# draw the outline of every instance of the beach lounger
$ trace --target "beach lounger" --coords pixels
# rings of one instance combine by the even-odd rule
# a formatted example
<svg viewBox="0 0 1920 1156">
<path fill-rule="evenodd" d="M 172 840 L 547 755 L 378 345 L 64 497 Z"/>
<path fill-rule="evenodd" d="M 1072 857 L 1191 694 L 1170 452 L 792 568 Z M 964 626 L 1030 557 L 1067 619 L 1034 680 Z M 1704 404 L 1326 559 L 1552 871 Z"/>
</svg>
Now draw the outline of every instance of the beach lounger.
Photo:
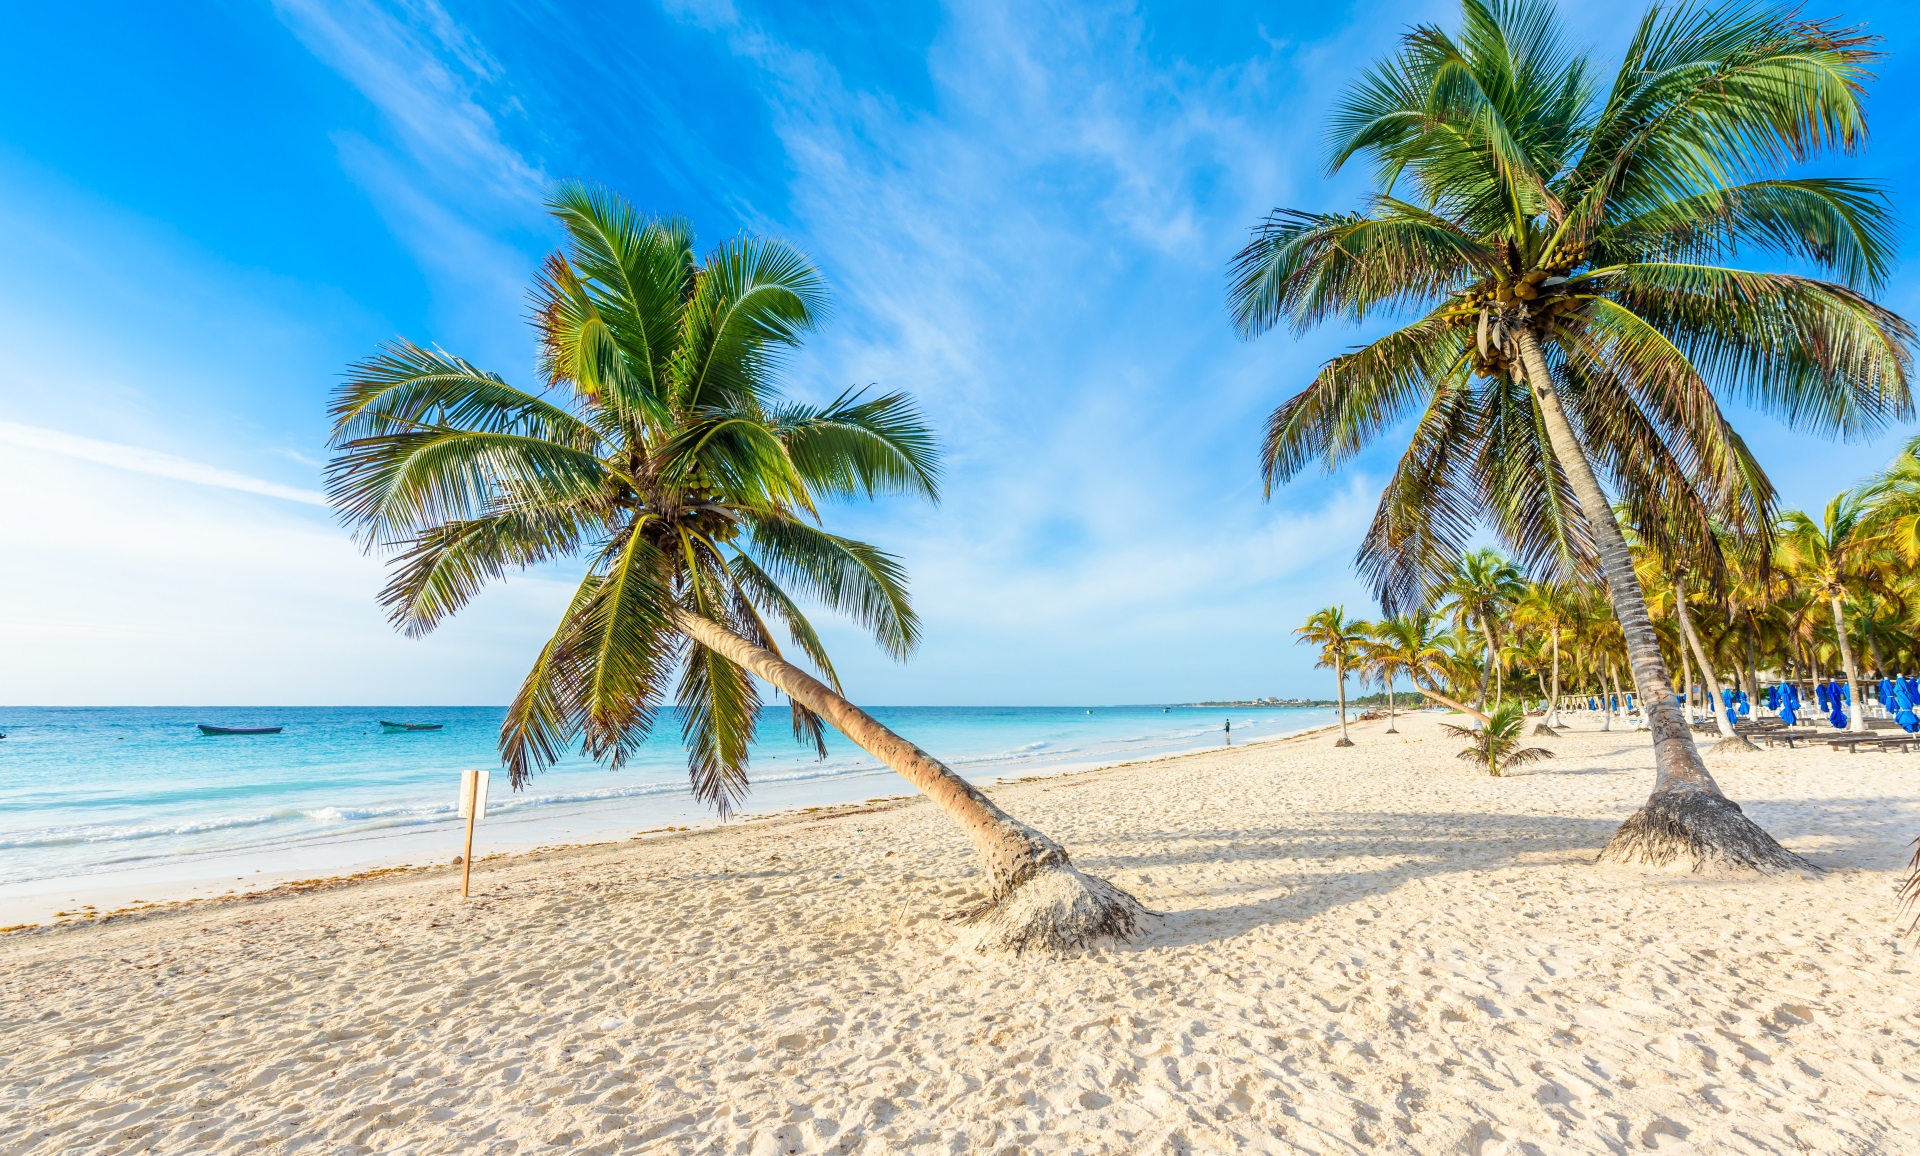
<svg viewBox="0 0 1920 1156">
<path fill-rule="evenodd" d="M 1901 751 L 1909 750 L 1919 740 L 1902 732 L 1890 733 L 1872 733 L 1831 737 L 1827 743 L 1833 750 L 1844 750 L 1850 753 L 1857 753 L 1865 747 L 1883 751 L 1890 749 Z"/>
</svg>

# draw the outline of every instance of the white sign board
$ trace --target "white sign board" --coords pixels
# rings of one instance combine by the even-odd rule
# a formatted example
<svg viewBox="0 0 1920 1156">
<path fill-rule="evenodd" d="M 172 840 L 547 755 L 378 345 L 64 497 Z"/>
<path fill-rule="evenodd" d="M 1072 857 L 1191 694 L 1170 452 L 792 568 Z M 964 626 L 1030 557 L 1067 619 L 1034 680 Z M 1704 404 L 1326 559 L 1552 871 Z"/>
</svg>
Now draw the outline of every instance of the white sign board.
<svg viewBox="0 0 1920 1156">
<path fill-rule="evenodd" d="M 489 770 L 464 770 L 462 776 L 459 804 L 459 818 L 483 818 L 485 814 L 490 776 Z"/>
</svg>

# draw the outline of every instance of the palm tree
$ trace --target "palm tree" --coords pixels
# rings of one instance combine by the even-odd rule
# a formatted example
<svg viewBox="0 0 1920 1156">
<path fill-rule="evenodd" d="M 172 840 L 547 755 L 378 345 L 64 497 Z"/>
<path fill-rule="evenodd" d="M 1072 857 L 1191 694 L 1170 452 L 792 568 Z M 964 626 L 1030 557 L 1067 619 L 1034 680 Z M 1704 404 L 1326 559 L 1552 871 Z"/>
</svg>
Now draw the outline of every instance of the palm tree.
<svg viewBox="0 0 1920 1156">
<path fill-rule="evenodd" d="M 1452 570 L 1483 523 L 1540 580 L 1605 575 L 1659 767 L 1651 795 L 1602 852 L 1605 861 L 1792 868 L 1801 863 L 1727 801 L 1707 769 L 1676 703 L 1607 486 L 1646 524 L 1709 542 L 1716 527 L 1764 540 L 1771 527 L 1774 491 L 1717 402 L 1729 393 L 1815 433 L 1863 435 L 1910 414 L 1908 325 L 1865 295 L 1884 282 L 1894 251 L 1892 218 L 1882 191 L 1865 181 L 1774 173 L 1864 140 L 1863 86 L 1878 40 L 1833 23 L 1745 4 L 1648 10 L 1608 84 L 1589 57 L 1565 47 L 1552 6 L 1539 0 L 1463 0 L 1463 35 L 1421 25 L 1342 100 L 1332 122 L 1330 170 L 1359 157 L 1372 162 L 1378 190 L 1356 213 L 1273 212 L 1236 259 L 1231 299 L 1240 332 L 1250 338 L 1285 320 L 1302 332 L 1335 315 L 1354 322 L 1413 311 L 1418 319 L 1324 365 L 1311 384 L 1272 413 L 1262 453 L 1269 491 L 1317 460 L 1331 470 L 1411 418 L 1412 434 L 1357 558 L 1388 613 L 1418 600 L 1426 584 Z M 1836 279 L 1741 270 L 1722 264 L 1741 250 L 1788 258 Z"/>
<path fill-rule="evenodd" d="M 1372 624 L 1361 653 L 1367 675 L 1372 681 L 1386 689 L 1389 700 L 1389 726 L 1386 733 L 1397 733 L 1396 681 L 1403 676 L 1418 685 L 1418 677 L 1429 668 L 1432 648 L 1430 616 L 1415 615 L 1388 617 Z"/>
<path fill-rule="evenodd" d="M 1489 774 L 1496 777 L 1502 776 L 1507 769 L 1552 756 L 1551 752 L 1539 747 L 1519 747 L 1524 719 L 1524 708 L 1518 701 L 1498 705 L 1488 722 L 1478 729 L 1441 724 L 1450 732 L 1469 741 L 1470 746 L 1458 753 L 1460 759 L 1486 766 Z"/>
<path fill-rule="evenodd" d="M 1869 478 L 1860 488 L 1861 495 L 1869 503 L 1872 531 L 1876 539 L 1894 549 L 1909 566 L 1920 562 L 1920 435 L 1908 442 L 1887 469 Z"/>
<path fill-rule="evenodd" d="M 1502 696 L 1500 651 L 1503 617 L 1525 590 L 1525 579 L 1519 568 L 1495 550 L 1482 548 L 1466 555 L 1452 571 L 1430 589 L 1428 597 L 1443 599 L 1451 604 L 1457 625 L 1462 628 L 1477 627 L 1483 635 L 1487 656 L 1476 698 L 1476 707 L 1483 711 L 1487 700 L 1487 678 L 1490 673 L 1494 680 L 1494 696 L 1497 702 Z"/>
<path fill-rule="evenodd" d="M 1484 660 L 1482 640 L 1475 637 L 1469 629 L 1456 625 L 1446 630 L 1433 633 L 1431 641 L 1433 657 L 1430 667 L 1436 681 L 1444 681 L 1448 691 L 1459 698 L 1452 697 L 1416 682 L 1416 687 L 1428 698 L 1483 723 L 1489 716 L 1483 711 L 1458 700 L 1471 694 L 1473 686 L 1484 685 L 1486 666 Z"/>
<path fill-rule="evenodd" d="M 1129 894 L 1075 869 L 1059 844 L 1009 816 L 978 789 L 849 702 L 797 594 L 853 618 L 897 659 L 914 649 L 919 631 L 895 557 L 817 525 L 820 501 L 901 492 L 936 498 L 937 452 L 933 437 L 905 395 L 845 394 L 823 407 L 781 399 L 781 360 L 816 326 L 826 302 L 823 279 L 801 254 L 780 241 L 740 236 L 697 259 L 684 221 L 644 217 L 611 192 L 565 183 L 548 202 L 569 243 L 546 261 L 533 293 L 545 392 L 523 391 L 455 356 L 399 340 L 355 367 L 335 396 L 330 495 L 365 547 L 394 554 L 394 575 L 380 597 L 399 630 L 420 636 L 463 607 L 489 580 L 549 560 L 582 555 L 587 572 L 507 711 L 499 743 L 516 789 L 575 744 L 617 770 L 650 733 L 669 695 L 677 705 L 693 793 L 725 815 L 745 793 L 760 704 L 755 675 L 789 696 L 794 735 L 824 753 L 823 721 L 898 771 L 966 830 L 987 874 L 987 899 L 965 917 L 982 925 L 981 946 L 1063 948 L 1133 932 L 1141 908 Z M 784 629 L 810 674 L 783 655 L 773 627 Z"/>
<path fill-rule="evenodd" d="M 1548 711 L 1542 725 L 1551 728 L 1560 725 L 1558 702 L 1560 694 L 1561 638 L 1571 625 L 1574 608 L 1564 585 L 1550 582 L 1544 583 L 1529 583 L 1513 606 L 1513 619 L 1516 625 L 1533 629 L 1546 641 L 1551 662 L 1551 686 L 1548 695 Z"/>
<path fill-rule="evenodd" d="M 1531 633 L 1516 633 L 1503 649 L 1503 661 L 1518 674 L 1531 672 L 1542 698 L 1542 720 L 1535 725 L 1533 733 L 1537 735 L 1556 736 L 1557 732 L 1545 720 L 1552 715 L 1552 693 L 1549 686 L 1548 675 L 1552 665 L 1551 644 L 1545 637 Z M 1524 711 L 1525 702 L 1524 697 L 1520 700 Z"/>
<path fill-rule="evenodd" d="M 1348 736 L 1345 698 L 1346 669 L 1359 657 L 1370 636 L 1371 626 L 1362 620 L 1346 618 L 1342 606 L 1333 606 L 1314 612 L 1295 633 L 1298 642 L 1319 647 L 1316 669 L 1334 669 L 1337 681 L 1341 736 L 1335 746 L 1348 747 L 1354 745 Z"/>
<path fill-rule="evenodd" d="M 1672 604 L 1676 648 L 1686 689 L 1689 715 L 1696 705 L 1689 665 L 1689 654 L 1694 668 L 1699 669 L 1710 711 L 1720 736 L 1714 747 L 1715 751 L 1757 751 L 1757 747 L 1734 729 L 1721 689 L 1713 661 L 1696 630 L 1689 605 L 1691 595 L 1688 582 L 1690 567 L 1685 560 L 1663 558 L 1645 546 L 1642 537 L 1628 532 L 1629 548 L 1635 551 L 1635 571 L 1648 595 L 1650 611 L 1660 599 L 1655 590 Z"/>
<path fill-rule="evenodd" d="M 1838 495 L 1829 502 L 1819 523 L 1799 509 L 1783 513 L 1777 536 L 1777 562 L 1781 569 L 1810 593 L 1823 597 L 1830 609 L 1842 667 L 1846 675 L 1853 709 L 1849 729 L 1858 732 L 1866 729 L 1858 674 L 1843 609 L 1851 585 L 1863 588 L 1876 580 L 1872 551 L 1879 541 L 1872 535 L 1867 501 L 1858 491 Z"/>
</svg>

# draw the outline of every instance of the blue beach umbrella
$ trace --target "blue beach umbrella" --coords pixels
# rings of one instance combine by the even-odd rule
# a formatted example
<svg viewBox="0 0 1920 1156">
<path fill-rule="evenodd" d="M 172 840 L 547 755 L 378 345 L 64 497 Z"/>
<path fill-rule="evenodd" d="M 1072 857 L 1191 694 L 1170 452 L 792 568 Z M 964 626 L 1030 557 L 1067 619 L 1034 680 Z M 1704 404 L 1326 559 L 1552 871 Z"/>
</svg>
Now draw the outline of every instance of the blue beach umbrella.
<svg viewBox="0 0 1920 1156">
<path fill-rule="evenodd" d="M 1799 707 L 1799 699 L 1797 688 L 1791 684 L 1787 684 L 1781 688 L 1782 705 L 1780 712 L 1780 718 L 1790 726 L 1797 723 L 1797 715 Z"/>
<path fill-rule="evenodd" d="M 1896 680 L 1894 684 L 1893 701 L 1895 720 L 1909 734 L 1920 730 L 1920 716 L 1916 716 L 1914 708 L 1917 698 L 1907 689 L 1912 680 Z"/>
<path fill-rule="evenodd" d="M 1828 688 L 1826 683 L 1817 683 L 1815 687 L 1816 702 L 1820 710 L 1824 712 L 1830 709 Z"/>
<path fill-rule="evenodd" d="M 1768 709 L 1777 712 L 1781 709 L 1781 703 L 1780 686 L 1771 684 L 1767 689 L 1766 704 Z"/>
</svg>

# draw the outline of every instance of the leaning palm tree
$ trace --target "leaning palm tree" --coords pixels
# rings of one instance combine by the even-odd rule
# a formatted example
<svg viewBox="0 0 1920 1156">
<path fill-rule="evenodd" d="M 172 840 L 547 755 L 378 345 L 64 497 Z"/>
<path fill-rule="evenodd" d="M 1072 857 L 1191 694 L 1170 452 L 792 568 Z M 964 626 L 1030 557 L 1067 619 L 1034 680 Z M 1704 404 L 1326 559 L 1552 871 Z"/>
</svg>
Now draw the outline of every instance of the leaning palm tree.
<svg viewBox="0 0 1920 1156">
<path fill-rule="evenodd" d="M 1485 766 L 1489 774 L 1496 777 L 1502 776 L 1508 769 L 1553 756 L 1551 752 L 1543 748 L 1520 746 L 1525 716 L 1522 704 L 1517 701 L 1500 704 L 1485 724 L 1477 729 L 1441 724 L 1448 732 L 1469 741 L 1469 746 L 1458 753 L 1459 759 Z"/>
<path fill-rule="evenodd" d="M 1863 589 L 1878 578 L 1873 552 L 1878 541 L 1871 533 L 1866 500 L 1858 493 L 1841 493 L 1829 502 L 1819 523 L 1800 510 L 1787 511 L 1781 518 L 1776 559 L 1777 566 L 1808 593 L 1823 599 L 1830 610 L 1843 671 L 1847 677 L 1853 711 L 1849 729 L 1857 732 L 1866 730 L 1860 682 L 1843 608 L 1852 588 Z"/>
<path fill-rule="evenodd" d="M 1326 607 L 1310 615 L 1295 633 L 1298 642 L 1318 647 L 1317 669 L 1333 669 L 1336 675 L 1341 736 L 1335 745 L 1339 747 L 1354 746 L 1348 735 L 1345 693 L 1347 672 L 1360 655 L 1370 636 L 1371 625 L 1361 620 L 1346 618 L 1343 606 Z"/>
<path fill-rule="evenodd" d="M 847 394 L 821 407 L 780 398 L 781 361 L 816 324 L 826 303 L 823 280 L 799 252 L 775 240 L 737 237 L 698 260 L 685 222 L 645 217 L 605 190 L 567 183 L 549 201 L 569 246 L 548 259 L 533 293 L 545 392 L 523 391 L 455 356 L 400 341 L 356 366 L 335 395 L 330 495 L 363 544 L 395 555 L 394 576 L 380 596 L 397 628 L 415 636 L 432 630 L 496 577 L 557 558 L 583 556 L 587 571 L 507 711 L 499 747 L 516 789 L 578 742 L 592 756 L 618 769 L 650 733 L 669 697 L 677 705 L 694 795 L 726 814 L 748 789 L 748 759 L 761 711 L 754 675 L 789 696 L 794 735 L 825 753 L 823 724 L 830 724 L 913 783 L 967 831 L 986 873 L 987 899 L 965 916 L 981 925 L 980 946 L 1068 948 L 1098 937 L 1131 935 L 1141 909 L 1127 893 L 1075 869 L 1059 844 L 1009 816 L 982 792 L 848 701 L 801 596 L 855 619 L 895 658 L 913 650 L 919 633 L 898 561 L 878 548 L 819 527 L 822 500 L 897 492 L 936 497 L 935 441 L 906 396 Z M 783 629 L 808 673 L 781 651 L 774 628 Z"/>
<path fill-rule="evenodd" d="M 1829 148 L 1855 149 L 1865 138 L 1863 89 L 1877 40 L 1836 24 L 1746 4 L 1649 10 L 1609 82 L 1589 57 L 1565 47 L 1553 8 L 1540 0 L 1464 0 L 1461 36 L 1421 25 L 1342 100 L 1331 127 L 1331 169 L 1361 157 L 1372 163 L 1378 191 L 1354 213 L 1273 212 L 1237 259 L 1230 296 L 1240 332 L 1250 338 L 1284 321 L 1303 332 L 1327 319 L 1415 313 L 1413 322 L 1324 365 L 1312 383 L 1272 413 L 1262 453 L 1269 490 L 1317 460 L 1332 470 L 1410 419 L 1411 435 L 1357 558 L 1388 613 L 1418 601 L 1425 586 L 1452 569 L 1484 526 L 1539 580 L 1605 577 L 1659 768 L 1650 797 L 1607 844 L 1605 861 L 1791 869 L 1801 864 L 1725 798 L 1701 758 L 1672 690 L 1611 501 L 1622 500 L 1642 525 L 1684 530 L 1683 543 L 1709 542 L 1716 527 L 1759 540 L 1771 533 L 1772 486 L 1721 412 L 1720 397 L 1735 396 L 1811 432 L 1862 436 L 1910 413 L 1908 324 L 1866 296 L 1886 278 L 1894 251 L 1892 215 L 1879 188 L 1859 180 L 1799 175 L 1797 166 Z M 1793 260 L 1833 279 L 1728 267 L 1741 251 Z"/>
</svg>

